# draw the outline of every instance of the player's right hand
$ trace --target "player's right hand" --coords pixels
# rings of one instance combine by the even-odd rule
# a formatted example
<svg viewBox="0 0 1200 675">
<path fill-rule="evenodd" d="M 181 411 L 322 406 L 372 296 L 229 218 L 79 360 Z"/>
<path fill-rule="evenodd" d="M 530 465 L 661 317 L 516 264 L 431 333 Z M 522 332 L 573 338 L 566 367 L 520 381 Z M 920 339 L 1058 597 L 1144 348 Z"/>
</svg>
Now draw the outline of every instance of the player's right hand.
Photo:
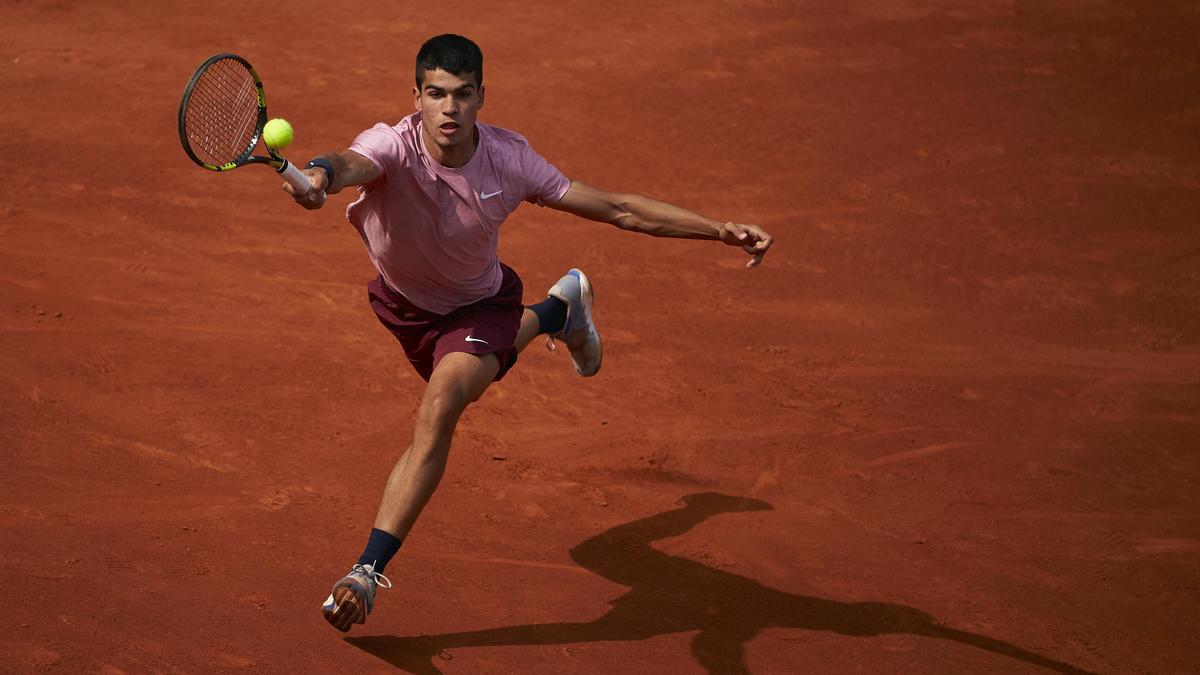
<svg viewBox="0 0 1200 675">
<path fill-rule="evenodd" d="M 315 210 L 321 208 L 326 201 L 327 176 L 324 170 L 318 167 L 302 170 L 313 188 L 305 195 L 298 195 L 293 187 L 285 181 L 283 187 L 284 191 L 291 195 L 296 202 L 308 210 Z"/>
</svg>

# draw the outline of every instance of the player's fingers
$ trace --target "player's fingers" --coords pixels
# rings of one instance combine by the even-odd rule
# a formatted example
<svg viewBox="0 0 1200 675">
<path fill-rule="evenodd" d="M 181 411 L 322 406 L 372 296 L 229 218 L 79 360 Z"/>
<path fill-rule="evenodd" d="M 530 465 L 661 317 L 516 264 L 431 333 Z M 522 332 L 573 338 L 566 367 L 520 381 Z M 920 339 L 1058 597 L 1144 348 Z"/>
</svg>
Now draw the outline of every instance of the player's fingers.
<svg viewBox="0 0 1200 675">
<path fill-rule="evenodd" d="M 330 187 L 327 182 L 328 177 L 324 170 L 318 167 L 307 169 L 303 172 L 307 177 L 311 184 L 313 189 L 325 191 Z"/>
<path fill-rule="evenodd" d="M 772 242 L 772 238 L 760 230 L 754 229 L 748 231 L 748 238 L 743 243 L 742 248 L 748 253 L 753 254 L 758 252 L 767 250 L 770 246 Z"/>
<path fill-rule="evenodd" d="M 750 269 L 755 268 L 761 264 L 765 255 L 773 243 L 773 239 L 764 233 L 764 238 L 759 240 L 754 244 L 743 247 L 745 251 L 753 256 L 747 264 L 745 268 Z"/>
<path fill-rule="evenodd" d="M 722 232 L 721 239 L 727 243 L 733 245 L 738 244 L 746 240 L 749 236 L 744 228 L 740 225 L 730 222 L 725 222 L 722 228 Z"/>
<path fill-rule="evenodd" d="M 284 191 L 291 195 L 296 202 L 307 209 L 314 210 L 321 208 L 325 202 L 326 196 L 325 191 L 318 189 L 313 189 L 302 195 L 296 193 L 290 184 L 284 183 Z"/>
</svg>

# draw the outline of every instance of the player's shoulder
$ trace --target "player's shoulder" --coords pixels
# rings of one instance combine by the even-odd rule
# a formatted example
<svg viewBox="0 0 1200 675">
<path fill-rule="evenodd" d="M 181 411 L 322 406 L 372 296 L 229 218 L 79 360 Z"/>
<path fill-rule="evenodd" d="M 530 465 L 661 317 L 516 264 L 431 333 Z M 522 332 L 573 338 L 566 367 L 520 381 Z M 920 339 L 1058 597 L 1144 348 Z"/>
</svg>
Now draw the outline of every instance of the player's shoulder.
<svg viewBox="0 0 1200 675">
<path fill-rule="evenodd" d="M 416 134 L 420 123 L 420 112 L 414 112 L 404 117 L 396 124 L 390 127 L 394 131 L 399 134 L 403 135 Z"/>
<path fill-rule="evenodd" d="M 379 160 L 385 157 L 394 157 L 403 158 L 413 154 L 418 134 L 411 118 L 407 117 L 394 125 L 383 122 L 379 122 L 359 134 L 351 145 L 350 149 Z"/>
<path fill-rule="evenodd" d="M 359 136 L 374 136 L 396 138 L 402 138 L 412 136 L 417 133 L 417 122 L 413 120 L 413 116 L 407 116 L 395 124 L 390 124 L 386 122 L 377 122 L 372 126 L 360 132 Z"/>
<path fill-rule="evenodd" d="M 481 130 L 481 137 L 492 146 L 498 149 L 521 151 L 530 146 L 529 141 L 520 133 L 504 128 L 483 123 L 477 121 L 476 125 Z"/>
</svg>

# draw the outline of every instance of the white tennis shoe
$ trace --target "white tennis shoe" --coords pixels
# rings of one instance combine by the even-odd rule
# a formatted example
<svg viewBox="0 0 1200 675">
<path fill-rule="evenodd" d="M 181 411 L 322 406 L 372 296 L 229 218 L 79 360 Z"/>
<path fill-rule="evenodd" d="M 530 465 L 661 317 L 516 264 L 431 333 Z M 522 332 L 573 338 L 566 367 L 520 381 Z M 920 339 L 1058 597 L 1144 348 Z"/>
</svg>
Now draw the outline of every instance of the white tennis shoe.
<svg viewBox="0 0 1200 675">
<path fill-rule="evenodd" d="M 582 271 L 573 268 L 548 290 L 548 295 L 556 298 L 567 304 L 567 313 L 563 328 L 560 332 L 550 335 L 547 345 L 549 349 L 554 350 L 554 340 L 559 340 L 567 346 L 577 372 L 580 376 L 589 377 L 594 375 L 600 370 L 602 359 L 602 351 L 601 340 L 592 318 L 593 290 L 588 278 Z"/>
<path fill-rule="evenodd" d="M 374 571 L 373 565 L 355 564 L 350 572 L 336 583 L 322 607 L 322 614 L 329 623 L 342 632 L 347 632 L 355 624 L 364 624 L 367 616 L 373 608 L 374 599 L 378 587 L 391 588 L 392 584 L 387 577 Z"/>
</svg>

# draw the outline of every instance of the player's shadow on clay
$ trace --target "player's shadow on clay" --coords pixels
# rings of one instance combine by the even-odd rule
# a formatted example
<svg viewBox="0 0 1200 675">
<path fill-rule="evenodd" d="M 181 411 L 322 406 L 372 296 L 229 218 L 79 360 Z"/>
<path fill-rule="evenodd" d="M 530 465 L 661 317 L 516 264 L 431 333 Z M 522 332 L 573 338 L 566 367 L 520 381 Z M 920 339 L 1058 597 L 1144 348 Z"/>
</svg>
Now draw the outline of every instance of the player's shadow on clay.
<svg viewBox="0 0 1200 675">
<path fill-rule="evenodd" d="M 581 543 L 570 551 L 572 559 L 584 568 L 632 589 L 611 603 L 612 609 L 594 621 L 517 625 L 473 631 L 414 637 L 382 636 L 347 638 L 348 642 L 400 668 L 423 675 L 442 672 L 433 664 L 448 650 L 461 647 L 572 644 L 603 641 L 639 641 L 666 634 L 696 631 L 690 647 L 699 663 L 711 673 L 749 673 L 745 661 L 745 644 L 764 628 L 792 628 L 860 636 L 903 634 L 950 640 L 1056 671 L 1075 674 L 1086 671 L 987 636 L 939 625 L 930 615 L 914 607 L 880 602 L 842 602 L 775 590 L 744 577 L 660 552 L 651 546 L 651 542 L 678 536 L 717 514 L 769 510 L 772 505 L 759 500 L 706 493 L 682 497 L 683 507 L 617 526 Z"/>
</svg>

